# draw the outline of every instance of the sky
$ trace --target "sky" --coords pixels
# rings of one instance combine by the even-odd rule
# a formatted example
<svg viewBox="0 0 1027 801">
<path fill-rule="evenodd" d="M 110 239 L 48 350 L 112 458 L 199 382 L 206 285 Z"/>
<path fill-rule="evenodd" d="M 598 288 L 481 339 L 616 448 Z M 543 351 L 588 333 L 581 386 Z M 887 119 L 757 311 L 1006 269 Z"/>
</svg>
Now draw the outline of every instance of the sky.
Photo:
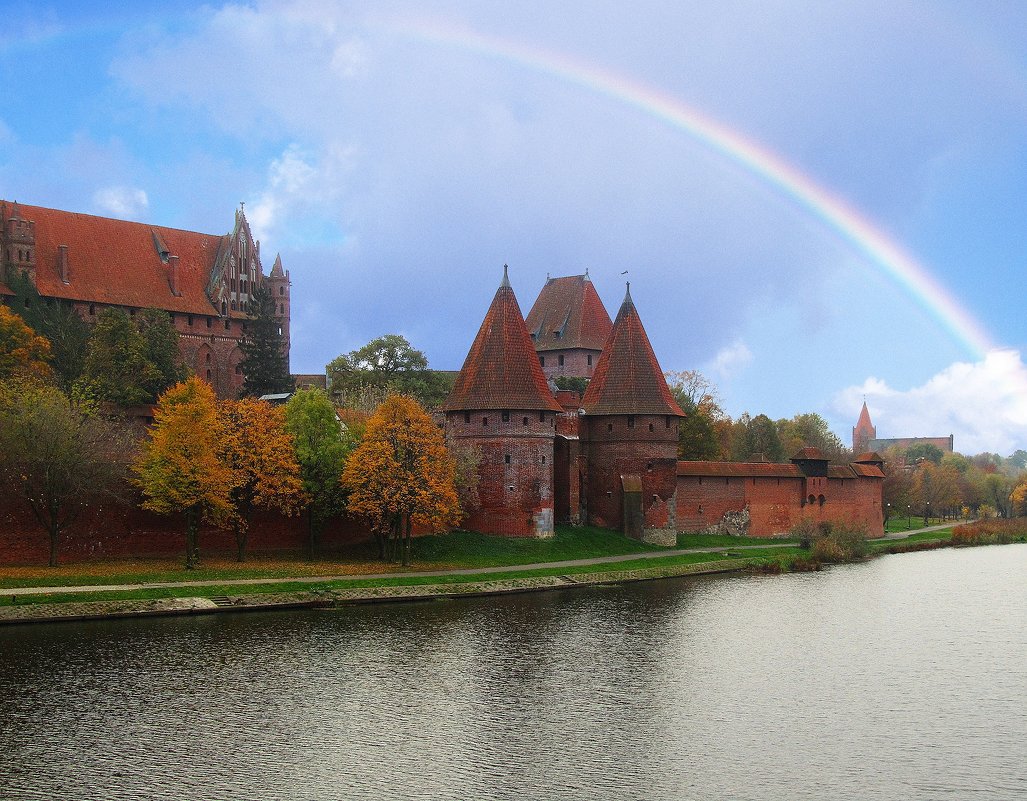
<svg viewBox="0 0 1027 801">
<path fill-rule="evenodd" d="M 846 443 L 865 398 L 880 437 L 954 435 L 956 450 L 969 454 L 1027 449 L 1027 280 L 1027 16 L 1018 2 L 777 2 L 425 2 L 135 2 L 120 10 L 91 3 L 0 0 L 0 198 L 211 233 L 228 233 L 240 202 L 260 242 L 266 270 L 279 252 L 292 280 L 292 370 L 307 373 L 385 333 L 402 333 L 440 369 L 459 369 L 508 263 L 511 281 L 525 315 L 548 276 L 589 273 L 612 317 L 623 299 L 625 279 L 664 370 L 699 370 L 716 385 L 725 411 L 780 418 L 816 411 Z"/>
</svg>

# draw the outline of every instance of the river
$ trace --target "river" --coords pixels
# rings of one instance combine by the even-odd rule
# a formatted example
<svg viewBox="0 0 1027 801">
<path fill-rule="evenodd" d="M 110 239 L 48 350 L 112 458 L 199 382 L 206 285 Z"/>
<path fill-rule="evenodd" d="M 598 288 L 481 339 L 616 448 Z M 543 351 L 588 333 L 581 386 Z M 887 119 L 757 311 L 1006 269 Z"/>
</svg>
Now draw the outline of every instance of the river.
<svg viewBox="0 0 1027 801">
<path fill-rule="evenodd" d="M 897 555 L 809 574 L 678 579 L 575 591 L 295 613 L 224 615 L 0 628 L 0 799 L 261 799 L 602 799 L 1027 799 L 1027 544 Z"/>
</svg>

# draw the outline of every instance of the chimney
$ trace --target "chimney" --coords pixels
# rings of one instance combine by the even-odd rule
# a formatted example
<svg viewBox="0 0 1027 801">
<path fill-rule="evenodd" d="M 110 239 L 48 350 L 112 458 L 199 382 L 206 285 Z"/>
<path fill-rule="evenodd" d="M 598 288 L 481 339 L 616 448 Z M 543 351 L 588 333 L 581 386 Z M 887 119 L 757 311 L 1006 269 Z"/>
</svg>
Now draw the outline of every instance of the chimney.
<svg viewBox="0 0 1027 801">
<path fill-rule="evenodd" d="M 169 255 L 169 283 L 173 296 L 181 296 L 179 281 L 179 257 L 176 255 Z"/>
<path fill-rule="evenodd" d="M 68 245 L 58 245 L 58 270 L 61 281 L 66 284 L 70 283 L 70 277 L 68 261 Z"/>
</svg>

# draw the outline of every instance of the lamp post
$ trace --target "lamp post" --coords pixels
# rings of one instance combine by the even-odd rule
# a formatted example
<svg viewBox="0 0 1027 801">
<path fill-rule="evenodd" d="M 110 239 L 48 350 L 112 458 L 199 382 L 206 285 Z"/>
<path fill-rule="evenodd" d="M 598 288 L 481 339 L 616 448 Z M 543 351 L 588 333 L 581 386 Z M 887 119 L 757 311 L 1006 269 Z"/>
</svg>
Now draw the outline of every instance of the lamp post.
<svg viewBox="0 0 1027 801">
<path fill-rule="evenodd" d="M 891 511 L 891 503 L 889 502 L 885 505 L 887 505 L 887 510 L 885 520 L 885 525 L 886 527 L 889 519 L 890 519 Z"/>
<path fill-rule="evenodd" d="M 911 526 L 911 504 L 907 504 L 907 531 Z"/>
<path fill-rule="evenodd" d="M 929 523 L 930 501 L 925 501 L 924 522 L 925 528 Z"/>
</svg>

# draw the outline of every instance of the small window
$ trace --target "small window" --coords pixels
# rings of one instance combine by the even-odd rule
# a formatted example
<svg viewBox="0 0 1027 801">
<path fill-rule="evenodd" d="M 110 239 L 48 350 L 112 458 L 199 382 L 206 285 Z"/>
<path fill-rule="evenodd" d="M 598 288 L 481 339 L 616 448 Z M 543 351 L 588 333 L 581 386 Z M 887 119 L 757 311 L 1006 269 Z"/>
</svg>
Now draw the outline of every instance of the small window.
<svg viewBox="0 0 1027 801">
<path fill-rule="evenodd" d="M 280 285 L 279 290 L 280 295 L 284 295 L 285 289 L 285 287 Z"/>
<path fill-rule="evenodd" d="M 136 314 L 136 309 L 133 308 L 129 310 L 129 313 L 130 317 L 134 318 Z"/>
<path fill-rule="evenodd" d="M 206 378 L 208 382 L 210 382 L 212 377 L 212 371 L 208 368 L 206 371 Z"/>
<path fill-rule="evenodd" d="M 608 423 L 608 431 L 611 432 L 613 431 L 613 425 L 612 423 Z"/>
<path fill-rule="evenodd" d="M 508 411 L 503 411 L 501 414 L 501 418 L 502 422 L 507 423 L 510 421 L 510 412 Z"/>
<path fill-rule="evenodd" d="M 654 424 L 649 422 L 648 427 L 649 432 L 653 432 L 654 430 Z"/>
<path fill-rule="evenodd" d="M 545 367 L 545 357 L 540 355 L 540 357 L 539 355 L 540 366 Z"/>
<path fill-rule="evenodd" d="M 193 317 L 194 316 L 190 314 L 187 318 L 187 322 L 190 327 L 193 326 L 194 321 Z"/>
<path fill-rule="evenodd" d="M 666 428 L 669 429 L 671 428 L 671 422 L 672 418 L 670 416 L 666 416 L 665 419 Z"/>
<path fill-rule="evenodd" d="M 227 314 L 227 301 L 223 300 L 222 299 L 221 308 L 221 315 L 223 316 Z"/>
<path fill-rule="evenodd" d="M 88 312 L 90 316 L 95 315 L 95 304 L 89 304 L 89 308 Z"/>
<path fill-rule="evenodd" d="M 564 354 L 563 356 L 562 354 L 558 356 L 558 366 L 563 366 L 564 364 Z"/>
<path fill-rule="evenodd" d="M 627 422 L 628 428 L 634 428 L 635 422 L 635 418 L 632 414 L 628 416 L 628 420 Z"/>
<path fill-rule="evenodd" d="M 483 427 L 487 427 L 488 425 L 488 417 L 483 417 L 482 419 L 482 423 Z"/>
<path fill-rule="evenodd" d="M 212 318 L 208 316 L 206 319 L 206 326 L 208 329 L 212 327 Z"/>
<path fill-rule="evenodd" d="M 240 365 L 236 365 L 234 369 L 235 373 L 235 374 L 240 375 L 242 374 L 241 366 Z"/>
<path fill-rule="evenodd" d="M 546 457 L 544 454 L 541 458 L 542 465 L 546 463 Z"/>
<path fill-rule="evenodd" d="M 224 322 L 224 327 L 226 331 L 230 331 L 231 326 L 230 325 L 230 321 L 226 319 Z"/>
<path fill-rule="evenodd" d="M 562 331 L 555 331 L 554 334 L 556 339 L 560 339 L 562 335 L 561 332 Z"/>
<path fill-rule="evenodd" d="M 211 361 L 211 355 L 212 354 L 209 353 L 205 354 L 205 363 L 210 365 Z"/>
<path fill-rule="evenodd" d="M 231 308 L 233 311 L 237 310 L 237 301 L 233 299 L 231 302 Z"/>
<path fill-rule="evenodd" d="M 511 458 L 510 454 L 505 454 L 504 459 L 505 464 L 509 465 L 511 462 Z"/>
<path fill-rule="evenodd" d="M 539 414 L 539 422 L 544 423 L 546 418 L 545 417 L 545 413 L 546 412 L 542 411 Z"/>
<path fill-rule="evenodd" d="M 587 354 L 587 364 L 588 366 L 592 366 L 593 361 L 593 357 L 591 354 Z"/>
<path fill-rule="evenodd" d="M 529 424 L 529 419 L 526 415 L 522 420 L 523 426 L 528 426 Z"/>
<path fill-rule="evenodd" d="M 470 412 L 465 412 L 464 415 L 464 422 L 466 423 L 470 423 L 471 421 L 470 417 Z"/>
<path fill-rule="evenodd" d="M 237 279 L 232 277 L 231 282 L 231 291 L 236 292 L 237 290 Z"/>
</svg>

